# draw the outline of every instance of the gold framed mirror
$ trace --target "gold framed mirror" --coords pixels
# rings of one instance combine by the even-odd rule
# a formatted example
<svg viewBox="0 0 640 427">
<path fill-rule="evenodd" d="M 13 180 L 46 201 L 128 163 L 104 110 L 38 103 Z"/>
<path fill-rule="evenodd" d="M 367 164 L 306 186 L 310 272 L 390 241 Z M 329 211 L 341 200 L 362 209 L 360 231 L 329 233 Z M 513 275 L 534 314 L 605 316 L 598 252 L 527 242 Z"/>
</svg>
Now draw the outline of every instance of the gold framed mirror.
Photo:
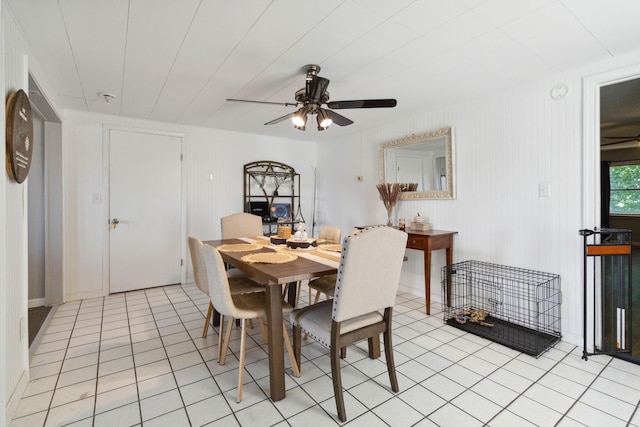
<svg viewBox="0 0 640 427">
<path fill-rule="evenodd" d="M 401 191 L 399 199 L 455 199 L 454 144 L 452 126 L 440 129 L 420 134 L 415 134 L 381 144 L 379 148 L 379 166 L 380 182 L 399 182 L 405 184 L 418 183 L 416 191 Z"/>
</svg>

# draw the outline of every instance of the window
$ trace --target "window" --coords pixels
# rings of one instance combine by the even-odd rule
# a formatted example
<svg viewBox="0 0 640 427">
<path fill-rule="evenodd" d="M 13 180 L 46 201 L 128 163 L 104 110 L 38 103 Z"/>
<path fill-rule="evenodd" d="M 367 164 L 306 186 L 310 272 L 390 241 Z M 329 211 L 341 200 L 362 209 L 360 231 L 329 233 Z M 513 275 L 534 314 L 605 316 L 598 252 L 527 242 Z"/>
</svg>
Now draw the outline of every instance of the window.
<svg viewBox="0 0 640 427">
<path fill-rule="evenodd" d="M 623 214 L 640 215 L 640 164 L 625 164 L 621 165 L 611 165 L 609 170 L 610 178 L 610 202 L 609 206 L 611 214 Z"/>
</svg>

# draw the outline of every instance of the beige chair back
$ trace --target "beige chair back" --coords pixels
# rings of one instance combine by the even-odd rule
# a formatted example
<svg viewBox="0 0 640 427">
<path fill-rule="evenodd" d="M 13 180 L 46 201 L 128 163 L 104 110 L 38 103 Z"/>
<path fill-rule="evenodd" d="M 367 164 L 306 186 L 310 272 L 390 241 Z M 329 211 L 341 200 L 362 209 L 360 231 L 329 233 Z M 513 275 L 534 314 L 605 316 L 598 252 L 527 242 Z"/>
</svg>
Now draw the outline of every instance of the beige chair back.
<svg viewBox="0 0 640 427">
<path fill-rule="evenodd" d="M 319 239 L 323 239 L 335 243 L 340 243 L 341 233 L 341 229 L 337 227 L 333 226 L 324 226 L 321 230 L 319 235 Z"/>
<path fill-rule="evenodd" d="M 195 282 L 199 290 L 207 294 L 209 293 L 209 288 L 206 269 L 203 256 L 203 242 L 195 237 L 189 237 L 188 242 L 193 269 Z"/>
<path fill-rule="evenodd" d="M 208 279 L 209 296 L 215 308 L 221 315 L 236 318 L 245 318 L 242 313 L 238 312 L 233 302 L 231 294 L 227 275 L 222 258 L 217 249 L 206 244 L 203 248 L 204 261 Z"/>
<path fill-rule="evenodd" d="M 262 220 L 260 216 L 242 212 L 226 216 L 221 218 L 221 229 L 222 239 L 228 239 L 240 237 L 250 237 L 263 235 Z"/>
<path fill-rule="evenodd" d="M 339 322 L 394 306 L 406 246 L 407 234 L 387 226 L 373 226 L 353 233 L 345 238 L 342 251 L 342 260 L 339 267 L 333 303 L 332 319 Z"/>
</svg>

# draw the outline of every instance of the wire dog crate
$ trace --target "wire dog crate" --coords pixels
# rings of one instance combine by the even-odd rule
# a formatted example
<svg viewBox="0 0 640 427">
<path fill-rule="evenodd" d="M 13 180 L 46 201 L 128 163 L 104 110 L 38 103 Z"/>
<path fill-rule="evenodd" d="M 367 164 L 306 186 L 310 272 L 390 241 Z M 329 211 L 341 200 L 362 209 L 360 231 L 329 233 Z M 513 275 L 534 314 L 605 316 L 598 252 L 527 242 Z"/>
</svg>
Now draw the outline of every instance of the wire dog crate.
<svg viewBox="0 0 640 427">
<path fill-rule="evenodd" d="M 561 339 L 561 296 L 559 275 L 471 260 L 443 267 L 441 277 L 442 281 L 443 301 L 448 301 L 444 308 L 444 321 L 452 326 L 499 343 L 533 356 L 538 357 Z"/>
</svg>

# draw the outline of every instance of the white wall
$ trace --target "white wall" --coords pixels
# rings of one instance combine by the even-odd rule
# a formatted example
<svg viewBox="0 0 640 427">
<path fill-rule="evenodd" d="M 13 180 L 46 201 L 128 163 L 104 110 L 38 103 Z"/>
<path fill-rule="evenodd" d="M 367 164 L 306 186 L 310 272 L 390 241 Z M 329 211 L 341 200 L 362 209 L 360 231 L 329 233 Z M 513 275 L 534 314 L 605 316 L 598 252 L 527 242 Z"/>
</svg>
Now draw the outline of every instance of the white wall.
<svg viewBox="0 0 640 427">
<path fill-rule="evenodd" d="M 27 308 L 28 302 L 27 233 L 27 191 L 29 178 L 22 184 L 14 183 L 4 171 L 0 176 L 0 376 L 2 383 L 0 390 L 0 427 L 9 422 L 28 380 L 28 355 Z M 5 99 L 9 93 L 21 89 L 28 91 L 28 72 L 35 76 L 44 92 L 53 98 L 52 105 L 56 105 L 56 98 L 47 79 L 36 58 L 31 55 L 29 47 L 9 8 L 4 1 L 0 1 L 2 43 L 1 48 L 2 77 L 0 81 Z M 5 150 L 1 150 L 0 163 L 5 164 Z M 0 131 L 5 135 L 5 121 L 1 120 Z M 4 101 L 1 106 L 3 118 L 6 114 Z"/>
<path fill-rule="evenodd" d="M 104 164 L 103 151 L 103 129 L 114 127 L 134 128 L 143 130 L 173 132 L 183 134 L 183 166 L 186 172 L 186 220 L 187 234 L 204 239 L 220 238 L 220 217 L 243 210 L 243 165 L 252 161 L 274 160 L 288 164 L 301 174 L 301 202 L 305 218 L 311 218 L 312 174 L 316 161 L 315 144 L 302 141 L 282 139 L 164 123 L 71 111 L 66 111 L 63 123 L 63 148 L 64 228 L 65 232 L 64 261 L 66 301 L 105 294 L 108 290 L 103 278 L 103 241 L 108 238 L 108 212 L 103 205 L 92 203 L 93 193 L 103 193 Z M 188 271 L 188 279 L 192 277 L 190 261 L 185 259 Z M 213 181 L 209 181 L 209 174 L 213 174 Z M 101 199 L 107 200 L 106 194 Z"/>
<path fill-rule="evenodd" d="M 45 169 L 44 122 L 42 117 L 32 108 L 33 128 L 33 148 L 31 165 L 29 173 L 28 200 L 29 209 L 28 214 L 28 293 L 29 307 L 36 307 L 44 305 L 45 297 L 45 193 Z"/>
<path fill-rule="evenodd" d="M 5 398 L 3 402 L 7 407 L 7 417 L 12 413 L 12 408 L 20 397 L 28 376 L 28 335 L 26 330 L 27 320 L 27 195 L 28 178 L 22 185 L 7 178 L 7 173 L 3 171 L 1 180 L 4 194 L 3 203 L 5 208 L 3 226 L 3 257 L 4 264 L 1 269 L 4 282 L 1 287 L 5 293 L 3 300 L 7 303 L 1 313 L 5 318 L 2 362 L 5 370 L 3 386 Z M 3 7 L 2 12 L 2 30 L 4 45 L 4 100 L 11 93 L 20 89 L 28 91 L 27 47 L 18 29 Z"/>
<path fill-rule="evenodd" d="M 640 52 L 632 55 L 595 64 L 501 92 L 487 98 L 423 113 L 407 119 L 318 146 L 318 177 L 322 221 L 340 226 L 345 234 L 355 225 L 385 223 L 386 212 L 377 194 L 379 144 L 414 133 L 425 132 L 447 126 L 454 126 L 457 199 L 453 200 L 408 200 L 399 202 L 396 217 L 412 218 L 418 212 L 429 217 L 435 229 L 455 230 L 459 233 L 455 238 L 454 262 L 473 259 L 560 274 L 563 294 L 562 325 L 564 340 L 581 345 L 582 325 L 582 240 L 578 235 L 578 229 L 600 225 L 583 223 L 582 136 L 582 78 L 640 62 Z M 424 296 L 422 253 L 408 249 L 409 261 L 403 266 L 402 289 Z M 444 250 L 434 253 L 432 268 L 432 300 L 440 300 L 440 268 L 444 263 Z M 564 82 L 569 88 L 568 96 L 556 101 L 550 97 L 551 87 Z M 551 194 L 548 198 L 538 197 L 538 184 L 542 182 L 550 182 Z M 364 183 L 357 182 L 356 177 L 364 174 Z"/>
<path fill-rule="evenodd" d="M 7 204 L 6 201 L 6 188 L 8 183 L 8 179 L 6 173 L 1 173 L 0 178 L 0 293 L 0 313 L 7 313 L 7 306 L 10 304 L 8 300 L 9 295 L 7 283 L 7 261 L 6 257 L 7 251 L 7 243 L 6 232 L 7 228 L 6 217 Z M 5 379 L 7 376 L 7 350 L 10 344 L 7 337 L 8 323 L 8 316 L 4 315 L 0 315 L 0 353 L 2 361 L 0 364 L 0 378 Z M 7 423 L 6 421 L 10 416 L 7 412 L 7 407 L 10 393 L 8 393 L 9 386 L 3 383 L 0 387 L 0 426 L 4 427 Z M 7 48 L 5 47 L 5 43 L 0 43 L 0 70 L 3 70 L 3 77 L 0 81 L 0 85 L 1 93 L 6 94 L 6 87 L 4 75 L 6 65 L 5 61 Z M 5 12 L 3 2 L 0 2 L 0 33 L 5 35 Z M 6 164 L 6 150 L 0 150 L 0 164 Z M 6 135 L 5 120 L 0 120 L 0 135 Z M 0 108 L 2 118 L 6 116 L 5 102 L 1 104 Z"/>
</svg>

